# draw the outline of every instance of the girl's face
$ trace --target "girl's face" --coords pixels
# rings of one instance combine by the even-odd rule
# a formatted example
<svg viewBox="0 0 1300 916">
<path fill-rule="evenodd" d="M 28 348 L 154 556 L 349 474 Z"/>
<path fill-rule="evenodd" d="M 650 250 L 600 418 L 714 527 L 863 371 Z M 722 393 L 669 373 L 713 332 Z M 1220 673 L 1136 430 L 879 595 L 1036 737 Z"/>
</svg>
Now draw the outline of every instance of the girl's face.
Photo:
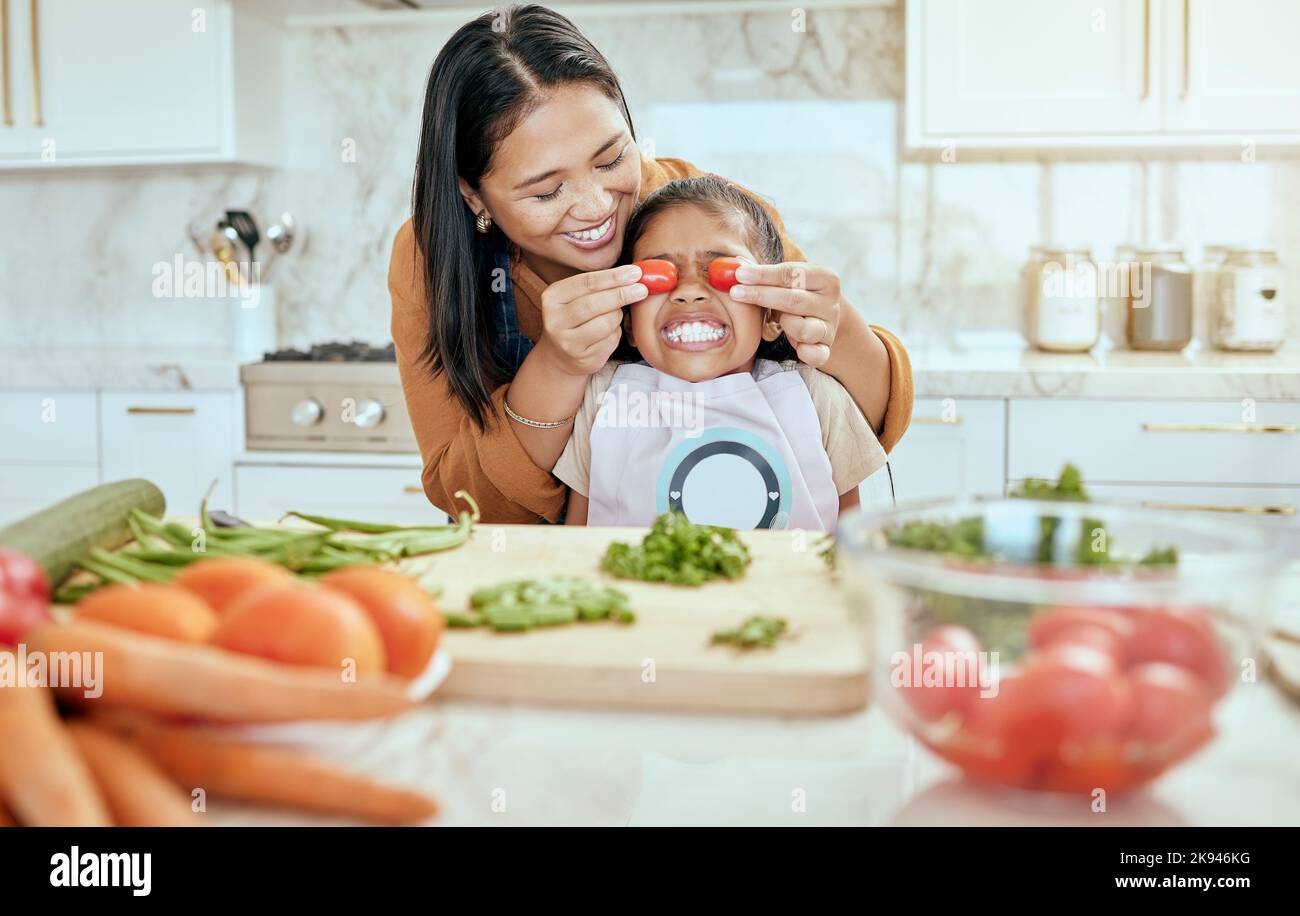
<svg viewBox="0 0 1300 916">
<path fill-rule="evenodd" d="M 777 334 L 764 326 L 762 309 L 735 301 L 726 293 L 714 289 L 707 283 L 707 267 L 714 258 L 729 256 L 756 263 L 739 221 L 721 220 L 696 205 L 678 205 L 654 216 L 634 245 L 634 260 L 661 259 L 674 263 L 678 273 L 677 286 L 669 292 L 652 295 L 630 306 L 624 329 L 646 362 L 665 373 L 694 383 L 752 369 L 759 340 L 776 338 Z"/>
<path fill-rule="evenodd" d="M 613 267 L 620 251 L 625 227 L 640 188 L 640 156 L 619 106 L 599 90 L 581 83 L 555 89 L 497 145 L 489 170 L 482 177 L 477 192 L 461 179 L 461 193 L 476 215 L 485 209 L 504 234 L 524 251 L 529 264 L 547 284 L 574 274 Z"/>
</svg>

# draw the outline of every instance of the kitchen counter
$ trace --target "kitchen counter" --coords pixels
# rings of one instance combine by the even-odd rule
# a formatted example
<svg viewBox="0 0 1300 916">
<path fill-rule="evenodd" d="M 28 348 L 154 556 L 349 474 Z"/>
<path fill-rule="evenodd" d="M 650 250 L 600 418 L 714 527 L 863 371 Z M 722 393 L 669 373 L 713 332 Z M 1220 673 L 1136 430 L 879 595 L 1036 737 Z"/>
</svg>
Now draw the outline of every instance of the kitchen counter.
<svg viewBox="0 0 1300 916">
<path fill-rule="evenodd" d="M 0 390 L 71 390 L 84 389 L 107 390 L 233 390 L 239 387 L 239 358 L 200 347 L 170 347 L 166 348 L 95 346 L 52 348 L 25 348 L 0 346 Z"/>
<path fill-rule="evenodd" d="M 1266 680 L 1237 689 L 1223 710 L 1224 734 L 1209 747 L 1138 794 L 1109 801 L 1106 813 L 1093 813 L 1084 798 L 1075 804 L 974 787 L 902 733 L 877 706 L 851 716 L 822 718 L 726 717 L 551 709 L 455 701 L 432 705 L 386 724 L 339 727 L 326 755 L 345 765 L 434 793 L 444 805 L 438 825 L 659 825 L 663 824 L 914 825 L 1300 825 L 1300 706 Z M 242 806 L 214 803 L 211 812 L 219 824 L 331 823 Z M 1300 633 L 1300 563 L 1286 581 L 1281 620 Z"/>
<path fill-rule="evenodd" d="M 1215 398 L 1300 399 L 1300 345 L 1289 343 L 1275 353 L 1234 353 L 1195 347 L 1180 353 L 1147 352 L 1106 348 L 1104 343 L 1087 354 L 1058 354 L 1029 349 L 1018 334 L 991 332 L 959 335 L 955 341 L 929 340 L 919 337 L 906 340 L 913 367 L 917 397 L 1028 398 L 1041 397 L 1175 399 Z"/>
<path fill-rule="evenodd" d="M 1300 344 L 1291 343 L 1275 354 L 1230 353 L 1206 349 L 1190 349 L 1183 353 L 1140 352 L 1100 347 L 1090 354 L 1053 354 L 1027 348 L 1019 334 L 1000 332 L 961 334 L 954 340 L 937 340 L 918 335 L 907 338 L 919 398 L 963 397 L 982 398 L 1038 397 L 1219 399 L 1223 398 L 1300 399 Z M 200 348 L 171 348 L 161 351 L 148 348 L 85 347 L 35 350 L 0 347 L 0 389 L 106 389 L 165 390 L 236 389 L 239 385 L 239 360 Z M 391 366 L 393 385 L 398 384 L 396 365 Z"/>
</svg>

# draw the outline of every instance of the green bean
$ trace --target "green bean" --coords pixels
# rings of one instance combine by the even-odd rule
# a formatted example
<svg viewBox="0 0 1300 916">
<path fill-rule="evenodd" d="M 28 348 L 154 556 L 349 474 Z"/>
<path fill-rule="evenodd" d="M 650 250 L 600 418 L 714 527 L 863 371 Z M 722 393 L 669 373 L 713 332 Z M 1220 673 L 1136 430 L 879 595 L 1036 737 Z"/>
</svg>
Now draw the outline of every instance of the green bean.
<svg viewBox="0 0 1300 916">
<path fill-rule="evenodd" d="M 175 574 L 174 567 L 158 565 L 135 559 L 128 553 L 111 553 L 100 548 L 95 548 L 89 553 L 92 560 L 111 567 L 138 580 L 160 583 L 169 582 Z"/>
</svg>

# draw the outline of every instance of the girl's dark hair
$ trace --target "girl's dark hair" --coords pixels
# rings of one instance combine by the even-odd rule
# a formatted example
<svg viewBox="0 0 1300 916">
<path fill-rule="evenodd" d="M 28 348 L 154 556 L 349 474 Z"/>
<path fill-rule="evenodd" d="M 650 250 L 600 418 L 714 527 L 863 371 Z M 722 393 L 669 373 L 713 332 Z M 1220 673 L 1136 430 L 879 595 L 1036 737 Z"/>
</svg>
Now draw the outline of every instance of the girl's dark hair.
<svg viewBox="0 0 1300 916">
<path fill-rule="evenodd" d="M 773 264 L 785 261 L 785 251 L 781 236 L 769 212 L 750 192 L 716 174 L 672 180 L 651 192 L 634 211 L 627 227 L 619 263 L 631 263 L 636 243 L 654 218 L 682 205 L 696 207 L 722 221 L 732 221 L 739 226 L 759 263 Z M 798 358 L 796 353 L 783 333 L 775 341 L 760 341 L 756 354 L 757 358 L 779 361 Z M 612 358 L 631 361 L 641 359 L 640 355 L 624 336 Z"/>
<path fill-rule="evenodd" d="M 590 84 L 618 104 L 632 132 L 632 122 L 620 84 L 609 63 L 569 19 L 542 6 L 529 4 L 488 12 L 461 27 L 443 46 L 432 65 L 427 85 L 412 196 L 414 233 L 425 284 L 430 326 L 421 356 L 435 373 L 445 371 L 451 391 L 480 429 L 491 417 L 491 392 L 513 376 L 513 367 L 504 363 L 496 348 L 496 320 L 493 314 L 493 251 L 502 249 L 507 241 L 494 225 L 487 235 L 476 232 L 475 219 L 459 192 L 458 177 L 477 190 L 481 178 L 490 167 L 495 147 L 542 101 L 547 90 L 566 85 Z"/>
</svg>

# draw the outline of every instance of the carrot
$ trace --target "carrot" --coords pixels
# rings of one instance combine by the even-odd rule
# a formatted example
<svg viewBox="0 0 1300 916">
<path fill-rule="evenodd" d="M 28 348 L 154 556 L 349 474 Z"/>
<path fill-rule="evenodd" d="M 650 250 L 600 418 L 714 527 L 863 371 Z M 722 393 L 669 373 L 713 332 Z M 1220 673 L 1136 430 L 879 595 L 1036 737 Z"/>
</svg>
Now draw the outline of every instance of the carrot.
<svg viewBox="0 0 1300 916">
<path fill-rule="evenodd" d="M 290 666 L 242 655 L 211 646 L 185 644 L 94 622 L 77 621 L 43 626 L 27 636 L 28 651 L 83 653 L 102 653 L 99 682 L 103 695 L 87 700 L 82 688 L 60 690 L 61 697 L 83 704 L 130 707 L 151 712 L 230 722 L 274 722 L 298 720 L 346 720 L 382 717 L 404 711 L 415 704 L 405 694 L 405 682 L 382 673 L 350 682 L 333 672 Z"/>
<path fill-rule="evenodd" d="M 52 693 L 44 687 L 0 686 L 0 799 L 20 822 L 30 826 L 106 826 L 111 823 L 108 810 L 89 770 L 57 714 Z M 13 654 L 5 653 L 16 667 Z"/>
<path fill-rule="evenodd" d="M 210 729 L 164 725 L 140 718 L 120 719 L 115 720 L 137 746 L 143 749 L 182 785 L 203 789 L 216 796 L 357 818 L 385 824 L 410 824 L 427 820 L 437 813 L 437 803 L 433 799 L 414 791 L 384 785 L 306 755 L 280 747 L 248 743 L 221 737 Z"/>
<path fill-rule="evenodd" d="M 72 722 L 67 728 L 107 799 L 114 821 L 118 826 L 179 827 L 200 826 L 200 819 L 192 809 L 189 798 L 157 765 L 138 749 L 115 734 L 84 722 Z"/>
</svg>

